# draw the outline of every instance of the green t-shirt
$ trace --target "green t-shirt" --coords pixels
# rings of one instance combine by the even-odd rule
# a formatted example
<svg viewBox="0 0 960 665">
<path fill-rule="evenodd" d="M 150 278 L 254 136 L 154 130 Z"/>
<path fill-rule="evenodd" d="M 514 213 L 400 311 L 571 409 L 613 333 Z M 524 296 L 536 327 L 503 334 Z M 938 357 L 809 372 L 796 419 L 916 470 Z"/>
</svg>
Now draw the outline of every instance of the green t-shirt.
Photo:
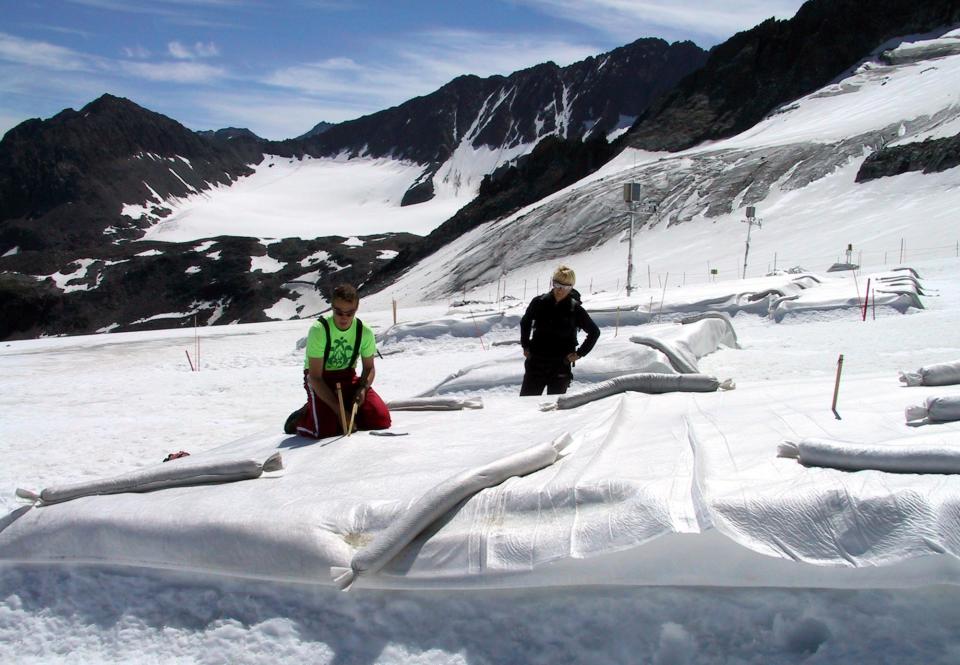
<svg viewBox="0 0 960 665">
<path fill-rule="evenodd" d="M 337 328 L 331 315 L 327 320 L 331 336 L 331 342 L 330 351 L 324 367 L 325 370 L 335 370 L 346 369 L 349 362 L 353 355 L 356 332 L 357 321 L 355 317 L 350 327 L 346 331 L 342 331 Z M 309 368 L 309 358 L 323 358 L 326 341 L 326 334 L 322 325 L 319 320 L 314 322 L 308 332 L 305 355 L 304 368 Z M 366 358 L 372 357 L 376 353 L 375 336 L 371 328 L 364 324 L 361 336 L 359 357 Z"/>
</svg>

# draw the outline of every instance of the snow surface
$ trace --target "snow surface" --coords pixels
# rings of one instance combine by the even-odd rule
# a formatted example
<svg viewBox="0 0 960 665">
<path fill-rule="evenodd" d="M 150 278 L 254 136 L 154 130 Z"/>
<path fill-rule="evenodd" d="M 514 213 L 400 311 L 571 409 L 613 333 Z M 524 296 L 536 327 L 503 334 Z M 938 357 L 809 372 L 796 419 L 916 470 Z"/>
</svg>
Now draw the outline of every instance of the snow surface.
<svg viewBox="0 0 960 665">
<path fill-rule="evenodd" d="M 165 202 L 172 212 L 148 229 L 145 239 L 177 242 L 222 235 L 274 238 L 293 237 L 310 238 L 333 235 L 368 235 L 377 233 L 405 231 L 423 235 L 451 216 L 475 195 L 476 189 L 437 197 L 422 205 L 400 207 L 402 196 L 423 170 L 423 166 L 389 159 L 346 158 L 300 159 L 267 156 L 254 170 L 255 174 L 240 179 L 230 186 L 218 186 L 199 194 Z M 133 202 L 124 206 L 123 213 L 137 218 L 146 211 Z"/>
</svg>

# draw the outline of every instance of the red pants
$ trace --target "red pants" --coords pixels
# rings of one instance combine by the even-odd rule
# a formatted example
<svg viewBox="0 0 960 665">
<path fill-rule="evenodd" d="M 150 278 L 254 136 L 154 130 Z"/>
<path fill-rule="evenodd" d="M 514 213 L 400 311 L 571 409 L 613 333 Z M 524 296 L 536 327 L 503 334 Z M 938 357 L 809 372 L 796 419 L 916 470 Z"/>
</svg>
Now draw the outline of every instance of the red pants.
<svg viewBox="0 0 960 665">
<path fill-rule="evenodd" d="M 307 394 L 307 402 L 297 423 L 297 434 L 320 439 L 343 433 L 339 414 L 329 408 L 311 389 L 307 380 L 308 371 L 304 369 L 304 384 Z M 376 392 L 370 387 L 363 403 L 358 409 L 354 422 L 357 429 L 362 430 L 388 429 L 392 423 L 387 406 Z M 336 396 L 336 384 L 340 382 L 348 425 L 359 378 L 353 368 L 341 370 L 325 370 L 322 379 Z"/>
</svg>

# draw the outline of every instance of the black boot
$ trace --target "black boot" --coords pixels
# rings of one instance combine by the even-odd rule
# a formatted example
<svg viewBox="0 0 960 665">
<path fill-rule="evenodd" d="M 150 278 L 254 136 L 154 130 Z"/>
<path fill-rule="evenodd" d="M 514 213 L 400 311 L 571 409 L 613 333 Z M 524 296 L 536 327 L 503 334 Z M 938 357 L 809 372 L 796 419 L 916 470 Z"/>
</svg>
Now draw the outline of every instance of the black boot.
<svg viewBox="0 0 960 665">
<path fill-rule="evenodd" d="M 301 407 L 290 414 L 287 418 L 284 424 L 284 434 L 297 434 L 296 425 L 302 414 L 305 407 Z"/>
</svg>

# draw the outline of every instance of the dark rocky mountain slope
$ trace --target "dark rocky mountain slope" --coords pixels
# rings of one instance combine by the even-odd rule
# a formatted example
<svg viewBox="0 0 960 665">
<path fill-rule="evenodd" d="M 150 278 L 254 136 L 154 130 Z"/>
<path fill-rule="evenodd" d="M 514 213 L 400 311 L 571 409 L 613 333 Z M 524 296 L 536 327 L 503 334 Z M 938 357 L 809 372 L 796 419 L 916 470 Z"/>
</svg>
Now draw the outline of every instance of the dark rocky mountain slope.
<svg viewBox="0 0 960 665">
<path fill-rule="evenodd" d="M 18 246 L 21 250 L 54 250 L 141 237 L 142 229 L 137 221 L 120 215 L 124 203 L 180 197 L 209 188 L 213 184 L 228 184 L 251 172 L 249 164 L 261 161 L 262 153 L 257 140 L 208 140 L 165 116 L 146 110 L 126 99 L 105 95 L 77 111 L 68 108 L 47 121 L 29 120 L 8 131 L 0 143 L 0 255 Z M 150 181 L 153 192 L 144 183 Z"/>
<path fill-rule="evenodd" d="M 432 93 L 376 113 L 330 127 L 301 141 L 285 143 L 292 152 L 301 149 L 312 155 L 391 156 L 425 165 L 424 174 L 408 193 L 404 204 L 419 203 L 433 196 L 431 178 L 462 144 L 472 147 L 509 148 L 533 143 L 550 135 L 571 139 L 606 137 L 619 129 L 625 129 L 655 98 L 671 89 L 676 82 L 702 65 L 708 54 L 691 42 L 668 43 L 660 39 L 644 39 L 562 68 L 549 62 L 505 76 L 460 76 Z"/>
<path fill-rule="evenodd" d="M 647 150 L 682 150 L 704 141 L 728 137 L 748 129 L 777 107 L 809 93 L 829 83 L 894 37 L 923 33 L 960 22 L 960 0 L 810 0 L 804 4 L 792 19 L 781 21 L 771 19 L 733 37 L 712 49 L 704 66 L 684 79 L 669 93 L 650 106 L 640 117 L 623 140 L 623 144 Z"/>
</svg>

